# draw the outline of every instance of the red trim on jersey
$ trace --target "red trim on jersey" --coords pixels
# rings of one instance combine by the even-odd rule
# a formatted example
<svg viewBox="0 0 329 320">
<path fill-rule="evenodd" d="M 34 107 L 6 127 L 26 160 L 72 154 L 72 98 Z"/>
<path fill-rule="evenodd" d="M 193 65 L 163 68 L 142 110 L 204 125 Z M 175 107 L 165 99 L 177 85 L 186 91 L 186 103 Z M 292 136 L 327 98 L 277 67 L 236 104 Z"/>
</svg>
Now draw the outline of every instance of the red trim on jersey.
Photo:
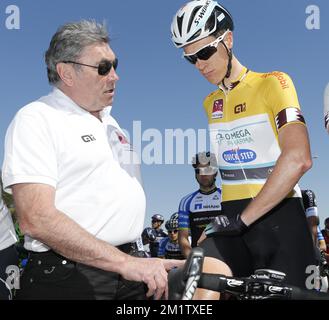
<svg viewBox="0 0 329 320">
<path fill-rule="evenodd" d="M 294 107 L 288 107 L 288 108 L 281 110 L 277 115 L 275 119 L 277 128 L 278 130 L 288 123 L 293 122 L 300 122 L 305 123 L 305 120 L 299 109 Z"/>
</svg>

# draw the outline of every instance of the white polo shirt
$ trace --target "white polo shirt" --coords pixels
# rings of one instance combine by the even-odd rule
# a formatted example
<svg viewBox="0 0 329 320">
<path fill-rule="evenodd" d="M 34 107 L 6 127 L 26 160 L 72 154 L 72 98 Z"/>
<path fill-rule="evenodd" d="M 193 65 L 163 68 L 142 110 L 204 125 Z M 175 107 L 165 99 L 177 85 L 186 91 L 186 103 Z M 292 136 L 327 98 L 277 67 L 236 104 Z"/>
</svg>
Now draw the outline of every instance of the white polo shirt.
<svg viewBox="0 0 329 320">
<path fill-rule="evenodd" d="M 0 194 L 0 251 L 5 249 L 17 242 L 17 238 L 16 235 L 15 230 L 10 212 L 4 203 L 2 198 L 1 191 Z"/>
<path fill-rule="evenodd" d="M 93 235 L 115 246 L 136 240 L 142 232 L 145 214 L 146 200 L 140 177 L 139 161 L 122 130 L 110 114 L 110 107 L 104 109 L 101 116 L 102 122 L 76 104 L 60 90 L 55 88 L 52 93 L 22 108 L 16 115 L 8 129 L 5 141 L 5 154 L 2 172 L 4 188 L 10 192 L 10 186 L 19 183 L 40 183 L 52 186 L 56 189 L 55 204 L 56 208 L 68 216 Z M 47 251 L 49 247 L 27 236 L 25 240 L 25 248 L 34 251 Z"/>
</svg>

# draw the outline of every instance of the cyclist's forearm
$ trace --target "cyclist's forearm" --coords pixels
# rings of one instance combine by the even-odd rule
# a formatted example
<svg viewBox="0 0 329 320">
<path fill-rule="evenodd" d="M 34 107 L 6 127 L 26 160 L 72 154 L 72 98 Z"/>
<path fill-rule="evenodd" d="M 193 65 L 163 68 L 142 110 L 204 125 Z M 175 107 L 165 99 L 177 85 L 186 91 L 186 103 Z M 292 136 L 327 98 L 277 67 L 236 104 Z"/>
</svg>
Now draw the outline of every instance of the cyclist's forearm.
<svg viewBox="0 0 329 320">
<path fill-rule="evenodd" d="M 249 225 L 254 222 L 272 209 L 282 201 L 293 189 L 303 175 L 311 166 L 311 160 L 307 132 L 305 127 L 301 125 L 290 125 L 282 129 L 286 131 L 281 138 L 285 138 L 290 141 L 283 143 L 284 147 L 273 171 L 270 175 L 259 194 L 254 198 L 243 212 L 241 216 L 243 222 Z"/>
<path fill-rule="evenodd" d="M 179 244 L 182 252 L 185 257 L 186 257 L 190 254 L 191 250 L 191 246 L 188 239 L 184 238 L 180 238 L 179 240 Z"/>
</svg>

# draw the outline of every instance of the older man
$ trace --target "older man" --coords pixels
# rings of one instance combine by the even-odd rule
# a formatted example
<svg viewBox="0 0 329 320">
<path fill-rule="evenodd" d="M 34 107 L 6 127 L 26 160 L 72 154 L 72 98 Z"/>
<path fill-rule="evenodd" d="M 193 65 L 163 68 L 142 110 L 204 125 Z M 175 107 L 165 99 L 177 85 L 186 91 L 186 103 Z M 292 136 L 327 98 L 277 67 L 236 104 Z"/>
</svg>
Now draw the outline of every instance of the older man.
<svg viewBox="0 0 329 320">
<path fill-rule="evenodd" d="M 119 125 L 109 113 L 119 77 L 116 71 L 119 60 L 109 45 L 109 37 L 105 27 L 93 21 L 81 21 L 61 26 L 52 38 L 45 57 L 49 82 L 55 88 L 50 94 L 22 108 L 16 115 L 7 132 L 3 170 L 4 187 L 13 193 L 21 230 L 25 233 L 25 248 L 30 251 L 30 257 L 22 279 L 18 299 L 145 299 L 144 282 L 148 287 L 147 295 L 159 298 L 167 292 L 167 270 L 179 262 L 156 259 L 143 259 L 132 256 L 139 249 L 137 241 L 142 231 L 145 212 L 145 196 L 139 177 L 139 169 L 132 148 Z"/>
</svg>

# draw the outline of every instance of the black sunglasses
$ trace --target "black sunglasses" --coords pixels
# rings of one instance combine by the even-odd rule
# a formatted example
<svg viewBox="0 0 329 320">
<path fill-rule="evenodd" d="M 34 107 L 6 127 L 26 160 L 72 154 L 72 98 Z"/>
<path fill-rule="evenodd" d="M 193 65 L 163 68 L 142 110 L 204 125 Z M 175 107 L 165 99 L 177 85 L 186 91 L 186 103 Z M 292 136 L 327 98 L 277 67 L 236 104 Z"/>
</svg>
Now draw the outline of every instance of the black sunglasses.
<svg viewBox="0 0 329 320">
<path fill-rule="evenodd" d="M 116 70 L 118 65 L 118 59 L 116 58 L 112 61 L 108 60 L 104 60 L 100 62 L 98 66 L 95 66 L 82 63 L 73 61 L 61 61 L 64 63 L 70 63 L 85 66 L 94 68 L 98 70 L 98 74 L 101 76 L 105 76 L 111 71 L 112 67 Z"/>
<path fill-rule="evenodd" d="M 219 43 L 223 40 L 229 30 L 227 30 L 227 31 L 212 42 L 199 49 L 197 52 L 190 54 L 185 54 L 184 52 L 183 56 L 186 60 L 193 64 L 196 64 L 197 60 L 197 59 L 204 60 L 208 60 L 213 54 L 217 52 L 217 48 Z"/>
</svg>

